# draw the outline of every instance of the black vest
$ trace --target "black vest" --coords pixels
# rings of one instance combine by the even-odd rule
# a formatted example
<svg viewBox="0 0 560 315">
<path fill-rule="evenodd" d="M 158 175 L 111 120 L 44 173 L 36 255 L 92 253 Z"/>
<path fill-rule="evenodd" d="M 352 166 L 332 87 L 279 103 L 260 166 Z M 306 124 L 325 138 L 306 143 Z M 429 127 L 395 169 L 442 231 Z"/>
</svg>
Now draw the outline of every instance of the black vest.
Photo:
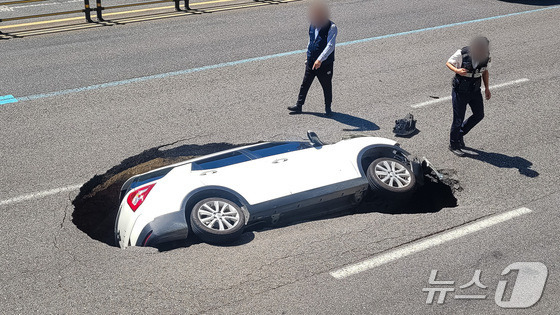
<svg viewBox="0 0 560 315">
<path fill-rule="evenodd" d="M 312 66 L 313 64 L 318 58 L 326 47 L 327 45 L 327 41 L 328 33 L 331 27 L 332 23 L 329 19 L 327 24 L 320 29 L 319 30 L 317 38 L 315 38 L 315 28 L 311 25 L 309 28 L 309 43 L 307 51 L 307 55 L 308 65 Z M 334 50 L 323 62 L 323 64 L 326 64 L 334 62 Z"/>
<path fill-rule="evenodd" d="M 462 63 L 460 68 L 464 68 L 470 73 L 466 76 L 463 76 L 456 74 L 453 80 L 453 87 L 459 92 L 470 92 L 477 91 L 481 86 L 482 73 L 485 71 L 490 61 L 490 56 L 485 60 L 478 63 L 477 67 L 473 67 L 473 61 L 470 55 L 469 51 L 469 47 L 465 47 L 461 49 L 462 59 Z"/>
</svg>

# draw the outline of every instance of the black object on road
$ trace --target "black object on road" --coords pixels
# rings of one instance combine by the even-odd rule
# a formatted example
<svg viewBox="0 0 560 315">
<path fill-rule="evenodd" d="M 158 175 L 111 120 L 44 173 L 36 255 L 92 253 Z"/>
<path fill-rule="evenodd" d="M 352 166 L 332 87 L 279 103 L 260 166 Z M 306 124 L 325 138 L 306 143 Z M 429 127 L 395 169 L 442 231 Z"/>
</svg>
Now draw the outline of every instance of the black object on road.
<svg viewBox="0 0 560 315">
<path fill-rule="evenodd" d="M 416 121 L 411 113 L 409 113 L 402 119 L 396 120 L 395 122 L 395 126 L 393 130 L 396 136 L 401 136 L 401 137 L 413 135 L 417 130 L 416 125 Z"/>
</svg>

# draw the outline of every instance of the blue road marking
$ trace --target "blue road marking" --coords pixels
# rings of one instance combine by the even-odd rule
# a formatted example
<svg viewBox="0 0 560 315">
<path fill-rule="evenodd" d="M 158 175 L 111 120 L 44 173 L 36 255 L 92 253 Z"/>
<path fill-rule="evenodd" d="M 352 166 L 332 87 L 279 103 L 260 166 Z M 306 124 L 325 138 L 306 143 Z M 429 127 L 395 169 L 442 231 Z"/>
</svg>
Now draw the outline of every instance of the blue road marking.
<svg viewBox="0 0 560 315">
<path fill-rule="evenodd" d="M 394 37 L 407 35 L 429 31 L 447 28 L 481 22 L 493 20 L 503 18 L 521 15 L 543 11 L 547 10 L 560 8 L 560 5 L 520 12 L 518 12 L 495 16 L 472 20 L 448 24 L 420 29 L 390 34 L 350 41 L 345 42 L 337 44 L 337 46 L 343 46 L 350 45 L 372 41 L 382 39 L 390 38 Z"/>
<path fill-rule="evenodd" d="M 211 65 L 188 69 L 122 80 L 92 85 L 84 87 L 63 90 L 20 97 L 14 100 L 5 102 L 0 98 L 0 104 L 10 103 L 20 101 L 27 101 L 76 93 L 95 90 L 123 85 L 148 81 L 198 72 L 214 69 L 229 67 L 252 62 L 278 58 L 307 52 L 304 50 L 295 50 L 292 51 L 256 57 Z M 401 32 L 338 43 L 337 46 L 346 46 L 373 41 L 383 39 L 413 34 L 475 23 L 509 17 L 521 15 L 560 8 L 560 5 L 559 5 L 519 12 L 454 23 L 419 29 Z"/>
<path fill-rule="evenodd" d="M 5 96 L 0 96 L 0 105 L 11 103 L 13 103 L 18 102 L 18 98 L 17 100 L 13 95 L 3 95 Z"/>
<path fill-rule="evenodd" d="M 251 62 L 256 61 L 260 61 L 292 55 L 306 52 L 306 50 L 297 50 L 288 52 L 252 58 L 229 62 L 222 63 L 200 67 L 153 75 L 129 79 L 104 83 L 78 88 L 64 90 L 27 96 L 16 98 L 20 101 L 27 101 L 56 96 L 64 95 L 81 92 L 88 91 L 117 86 L 160 79 L 197 72 L 214 69 L 228 67 Z"/>
</svg>

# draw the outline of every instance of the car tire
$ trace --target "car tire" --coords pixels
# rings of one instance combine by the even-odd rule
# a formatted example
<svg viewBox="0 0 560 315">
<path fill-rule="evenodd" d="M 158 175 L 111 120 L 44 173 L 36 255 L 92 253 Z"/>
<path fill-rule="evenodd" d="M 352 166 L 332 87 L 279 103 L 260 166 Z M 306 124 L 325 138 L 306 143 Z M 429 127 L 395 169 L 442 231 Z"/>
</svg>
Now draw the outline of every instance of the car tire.
<svg viewBox="0 0 560 315">
<path fill-rule="evenodd" d="M 239 238 L 243 232 L 245 225 L 245 216 L 240 206 L 236 203 L 230 200 L 216 197 L 217 198 L 207 198 L 200 201 L 194 206 L 191 212 L 190 217 L 191 228 L 195 235 L 205 242 L 212 244 L 223 244 L 232 242 Z"/>
<path fill-rule="evenodd" d="M 416 179 L 414 173 L 408 165 L 396 159 L 383 157 L 375 160 L 371 163 L 367 170 L 367 176 L 370 187 L 374 195 L 392 203 L 398 203 L 409 200 L 408 199 L 416 189 Z"/>
</svg>

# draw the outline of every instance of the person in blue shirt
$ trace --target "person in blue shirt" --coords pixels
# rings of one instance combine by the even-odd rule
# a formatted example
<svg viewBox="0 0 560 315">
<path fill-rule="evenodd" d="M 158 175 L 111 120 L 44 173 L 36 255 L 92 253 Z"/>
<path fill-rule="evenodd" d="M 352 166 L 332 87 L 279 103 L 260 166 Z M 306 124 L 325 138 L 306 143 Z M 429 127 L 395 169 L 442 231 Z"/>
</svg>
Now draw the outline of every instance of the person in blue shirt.
<svg viewBox="0 0 560 315">
<path fill-rule="evenodd" d="M 305 102 L 306 97 L 313 80 L 317 77 L 323 89 L 325 104 L 325 111 L 327 118 L 332 115 L 331 105 L 332 101 L 332 82 L 336 37 L 338 32 L 337 27 L 329 18 L 329 11 L 327 5 L 322 0 L 316 0 L 311 3 L 309 11 L 310 26 L 309 29 L 309 41 L 307 49 L 307 57 L 304 77 L 300 89 L 296 105 L 288 107 L 291 112 L 296 114 L 302 112 L 302 107 Z"/>
</svg>

